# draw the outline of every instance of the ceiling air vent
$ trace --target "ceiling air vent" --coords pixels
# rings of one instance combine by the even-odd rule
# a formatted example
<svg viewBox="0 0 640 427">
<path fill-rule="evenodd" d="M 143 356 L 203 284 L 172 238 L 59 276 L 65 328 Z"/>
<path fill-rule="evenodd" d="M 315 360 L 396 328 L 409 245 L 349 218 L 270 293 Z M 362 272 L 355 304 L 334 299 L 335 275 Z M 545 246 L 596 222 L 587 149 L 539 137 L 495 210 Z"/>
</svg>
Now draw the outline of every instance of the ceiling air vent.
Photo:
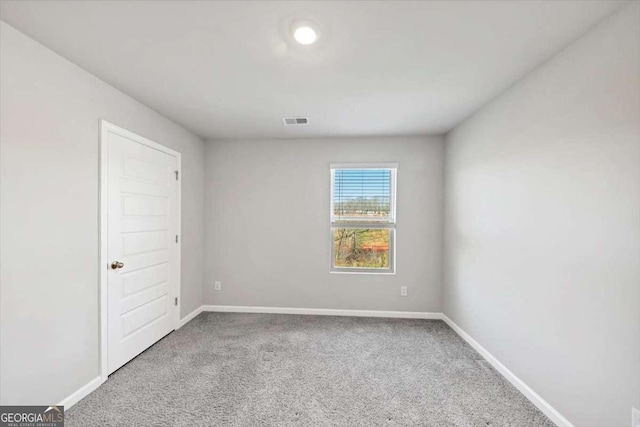
<svg viewBox="0 0 640 427">
<path fill-rule="evenodd" d="M 282 119 L 285 126 L 294 125 L 306 125 L 309 123 L 309 119 L 305 117 L 286 117 Z"/>
</svg>

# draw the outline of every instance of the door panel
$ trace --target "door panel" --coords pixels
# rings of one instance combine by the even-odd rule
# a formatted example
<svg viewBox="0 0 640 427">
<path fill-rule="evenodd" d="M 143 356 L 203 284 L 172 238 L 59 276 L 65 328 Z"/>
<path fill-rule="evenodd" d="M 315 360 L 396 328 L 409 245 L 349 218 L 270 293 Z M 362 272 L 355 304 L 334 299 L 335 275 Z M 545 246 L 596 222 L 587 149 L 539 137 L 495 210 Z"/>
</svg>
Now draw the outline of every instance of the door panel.
<svg viewBox="0 0 640 427">
<path fill-rule="evenodd" d="M 161 283 L 166 283 L 168 275 L 168 267 L 167 263 L 162 263 L 160 264 L 123 274 L 123 294 L 125 297 Z"/>
<path fill-rule="evenodd" d="M 120 308 L 123 315 L 133 310 L 141 307 L 156 299 L 168 294 L 170 290 L 167 282 L 165 281 L 142 290 L 133 294 L 129 295 L 122 300 L 122 303 Z"/>
<path fill-rule="evenodd" d="M 179 163 L 175 156 L 148 146 L 114 132 L 107 132 L 107 233 L 108 237 L 107 250 L 109 264 L 117 260 L 125 265 L 121 268 L 114 269 L 108 268 L 107 286 L 108 348 L 108 374 L 114 371 L 174 329 L 177 309 L 176 303 L 179 266 L 177 235 L 178 225 L 178 205 L 176 172 Z"/>
<path fill-rule="evenodd" d="M 129 232 L 122 235 L 123 256 L 129 256 L 149 252 L 159 251 L 168 249 L 168 234 L 166 230 L 160 231 L 151 231 Z"/>
<path fill-rule="evenodd" d="M 166 197 L 160 196 L 147 197 L 136 194 L 134 195 L 127 195 L 123 196 L 123 204 L 124 210 L 123 215 L 125 218 L 139 216 L 155 216 L 166 217 L 168 213 L 168 206 Z"/>
<path fill-rule="evenodd" d="M 166 294 L 152 300 L 136 309 L 121 315 L 123 323 L 123 332 L 124 338 L 131 339 L 130 335 L 134 332 L 138 331 L 142 328 L 148 328 L 149 325 L 153 325 L 157 321 L 168 317 L 167 302 L 167 296 Z M 170 329 L 167 333 L 171 331 Z M 151 344 L 155 342 L 154 340 Z"/>
</svg>

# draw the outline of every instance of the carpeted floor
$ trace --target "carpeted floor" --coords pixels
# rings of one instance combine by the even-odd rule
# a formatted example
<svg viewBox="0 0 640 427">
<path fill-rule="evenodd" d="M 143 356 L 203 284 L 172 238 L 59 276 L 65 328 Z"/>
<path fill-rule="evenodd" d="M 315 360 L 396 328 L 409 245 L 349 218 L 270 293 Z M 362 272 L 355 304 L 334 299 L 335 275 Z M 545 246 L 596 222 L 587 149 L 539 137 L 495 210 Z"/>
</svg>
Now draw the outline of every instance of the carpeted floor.
<svg viewBox="0 0 640 427">
<path fill-rule="evenodd" d="M 179 330 L 169 335 L 116 372 L 97 390 L 70 409 L 66 415 L 67 426 L 294 426 L 432 426 L 437 427 L 554 426 L 551 422 L 442 321 L 370 318 L 251 314 L 203 313 Z"/>
</svg>

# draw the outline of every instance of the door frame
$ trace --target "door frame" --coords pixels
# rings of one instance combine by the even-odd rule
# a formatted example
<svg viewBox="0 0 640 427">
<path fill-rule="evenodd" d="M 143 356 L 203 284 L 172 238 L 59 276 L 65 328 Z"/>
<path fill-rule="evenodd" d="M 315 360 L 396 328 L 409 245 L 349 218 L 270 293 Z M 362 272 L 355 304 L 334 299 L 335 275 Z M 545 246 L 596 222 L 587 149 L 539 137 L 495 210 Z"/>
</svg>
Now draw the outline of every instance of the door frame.
<svg viewBox="0 0 640 427">
<path fill-rule="evenodd" d="M 107 290 L 108 280 L 108 212 L 107 208 L 108 198 L 108 151 L 107 136 L 109 132 L 116 134 L 133 141 L 175 157 L 177 161 L 178 178 L 177 185 L 177 232 L 180 239 L 177 250 L 177 282 L 172 289 L 173 295 L 178 297 L 178 303 L 174 315 L 173 324 L 174 330 L 179 328 L 181 305 L 182 301 L 181 294 L 181 248 L 182 244 L 181 221 L 181 179 L 182 175 L 181 162 L 181 153 L 113 124 L 101 118 L 100 126 L 99 193 L 99 307 L 100 343 L 99 360 L 101 380 L 105 382 L 108 377 L 108 294 Z"/>
</svg>

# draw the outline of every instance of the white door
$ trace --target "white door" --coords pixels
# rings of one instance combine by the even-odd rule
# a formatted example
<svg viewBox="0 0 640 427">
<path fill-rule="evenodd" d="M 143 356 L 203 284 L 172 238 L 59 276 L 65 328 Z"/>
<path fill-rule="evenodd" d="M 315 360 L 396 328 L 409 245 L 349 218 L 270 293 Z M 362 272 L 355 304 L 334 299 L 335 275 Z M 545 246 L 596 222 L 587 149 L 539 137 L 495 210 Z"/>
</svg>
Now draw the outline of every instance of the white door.
<svg viewBox="0 0 640 427">
<path fill-rule="evenodd" d="M 163 147 L 128 132 L 107 124 L 102 136 L 106 145 L 107 265 L 108 373 L 113 372 L 160 339 L 175 329 L 178 317 L 179 263 L 178 223 L 179 219 L 178 176 L 178 155 Z"/>
</svg>

